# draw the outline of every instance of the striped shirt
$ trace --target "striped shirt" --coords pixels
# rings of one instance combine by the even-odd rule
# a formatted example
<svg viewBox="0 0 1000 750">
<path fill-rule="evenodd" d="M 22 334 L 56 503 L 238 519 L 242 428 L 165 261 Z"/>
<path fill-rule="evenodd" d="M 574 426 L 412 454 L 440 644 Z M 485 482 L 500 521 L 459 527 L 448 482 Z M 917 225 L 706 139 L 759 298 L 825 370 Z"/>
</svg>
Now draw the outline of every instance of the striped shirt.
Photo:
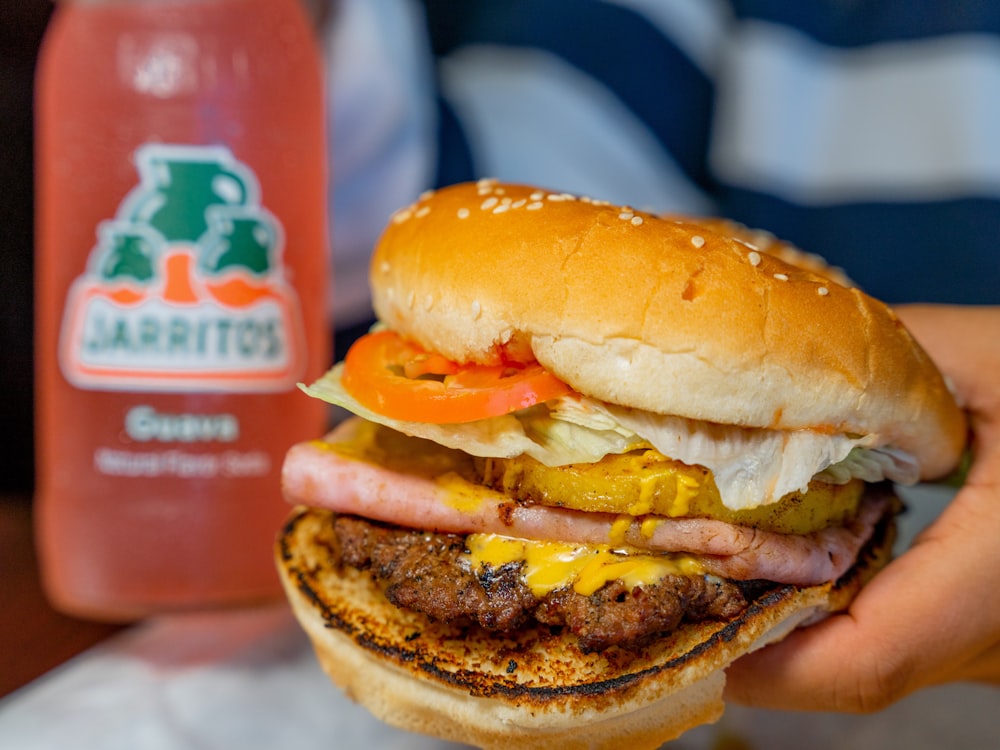
<svg viewBox="0 0 1000 750">
<path fill-rule="evenodd" d="M 401 4 L 425 13 L 426 47 L 425 99 L 437 103 L 432 113 L 421 109 L 415 147 L 430 158 L 408 191 L 486 176 L 533 183 L 658 211 L 723 215 L 774 233 L 841 266 L 869 292 L 890 302 L 923 301 L 1000 304 L 1000 3 L 977 0 L 911 0 L 907 3 L 845 0 L 503 0 L 428 0 Z"/>
<path fill-rule="evenodd" d="M 721 214 L 769 230 L 841 265 L 868 291 L 890 301 L 1000 302 L 1000 3 L 969 0 L 891 2 L 746 0 L 526 0 L 483 3 L 428 2 L 443 104 L 455 126 L 442 130 L 439 182 L 484 175 L 531 182 L 666 211 Z M 469 8 L 460 28 L 454 18 L 456 4 Z"/>
</svg>

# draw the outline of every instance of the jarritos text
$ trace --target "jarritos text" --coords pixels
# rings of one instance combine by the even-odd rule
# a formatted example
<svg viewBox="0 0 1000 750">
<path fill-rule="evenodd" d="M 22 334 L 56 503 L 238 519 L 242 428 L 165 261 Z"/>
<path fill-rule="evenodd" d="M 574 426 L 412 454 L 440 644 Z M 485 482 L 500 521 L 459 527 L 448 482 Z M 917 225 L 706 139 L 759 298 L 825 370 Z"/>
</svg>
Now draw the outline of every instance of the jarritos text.
<svg viewBox="0 0 1000 750">
<path fill-rule="evenodd" d="M 225 147 L 147 144 L 134 153 L 140 182 L 121 202 L 114 218 L 100 223 L 85 272 L 73 282 L 67 301 L 60 344 L 61 367 L 68 380 L 78 387 L 101 390 L 274 392 L 289 389 L 301 376 L 305 365 L 304 336 L 298 297 L 286 281 L 282 259 L 284 232 L 278 219 L 261 205 L 260 188 L 255 174 Z"/>
</svg>

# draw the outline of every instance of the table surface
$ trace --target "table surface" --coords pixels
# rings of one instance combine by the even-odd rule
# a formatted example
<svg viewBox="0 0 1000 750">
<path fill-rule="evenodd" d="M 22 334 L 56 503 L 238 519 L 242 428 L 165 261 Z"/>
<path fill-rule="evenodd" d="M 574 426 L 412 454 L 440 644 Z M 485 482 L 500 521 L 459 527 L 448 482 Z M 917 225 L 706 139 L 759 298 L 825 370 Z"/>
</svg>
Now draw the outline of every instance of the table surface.
<svg viewBox="0 0 1000 750">
<path fill-rule="evenodd" d="M 55 612 L 45 599 L 39 578 L 34 546 L 30 496 L 24 495 L 2 495 L 0 501 L 0 632 L 0 698 L 23 686 L 72 657 L 122 630 L 124 626 L 80 620 Z"/>
</svg>

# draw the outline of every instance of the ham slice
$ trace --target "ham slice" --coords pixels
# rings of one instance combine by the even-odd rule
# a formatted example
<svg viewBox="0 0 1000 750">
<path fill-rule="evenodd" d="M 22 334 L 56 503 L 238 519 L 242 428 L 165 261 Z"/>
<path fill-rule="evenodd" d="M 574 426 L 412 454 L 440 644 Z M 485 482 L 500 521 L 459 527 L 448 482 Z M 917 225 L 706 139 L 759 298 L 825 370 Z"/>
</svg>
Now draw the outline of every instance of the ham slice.
<svg viewBox="0 0 1000 750">
<path fill-rule="evenodd" d="M 283 466 L 283 491 L 289 503 L 320 507 L 336 512 L 428 531 L 454 533 L 495 533 L 518 538 L 586 543 L 622 543 L 650 551 L 683 552 L 699 556 L 708 573 L 739 580 L 762 579 L 804 587 L 838 579 L 850 568 L 891 501 L 889 494 L 868 492 L 855 519 L 842 527 L 832 527 L 805 535 L 780 534 L 709 519 L 690 518 L 638 517 L 623 525 L 620 516 L 536 505 L 520 505 L 494 490 L 471 484 L 450 474 L 436 479 L 395 471 L 333 451 L 330 445 L 350 437 L 353 427 L 349 421 L 322 441 L 311 441 L 292 446 Z"/>
</svg>

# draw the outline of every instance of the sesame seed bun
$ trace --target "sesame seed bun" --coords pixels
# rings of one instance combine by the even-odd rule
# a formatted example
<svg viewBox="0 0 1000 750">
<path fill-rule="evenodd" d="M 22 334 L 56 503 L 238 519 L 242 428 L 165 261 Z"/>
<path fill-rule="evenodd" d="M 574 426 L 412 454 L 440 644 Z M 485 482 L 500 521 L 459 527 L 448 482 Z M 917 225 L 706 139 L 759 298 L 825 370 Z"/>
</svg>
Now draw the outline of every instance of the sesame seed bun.
<svg viewBox="0 0 1000 750">
<path fill-rule="evenodd" d="M 497 363 L 506 358 L 522 361 L 535 359 L 577 391 L 608 402 L 659 413 L 743 426 L 874 434 L 917 457 L 922 478 L 938 477 L 954 468 L 965 442 L 965 419 L 932 362 L 886 305 L 839 281 L 811 258 L 797 266 L 758 247 L 725 224 L 679 220 L 533 187 L 482 181 L 440 189 L 394 215 L 375 250 L 370 278 L 376 315 L 393 329 L 424 346 L 459 362 Z"/>
<path fill-rule="evenodd" d="M 275 551 L 279 572 L 294 613 L 308 635 L 322 667 L 334 683 L 380 719 L 399 728 L 488 749 L 655 748 L 696 725 L 717 720 L 723 712 L 724 669 L 739 656 L 783 637 L 794 628 L 846 607 L 863 584 L 888 560 L 894 528 L 888 516 L 852 570 L 838 581 L 806 588 L 780 585 L 758 598 L 739 616 L 722 622 L 688 623 L 634 656 L 582 653 L 573 637 L 538 625 L 507 636 L 431 621 L 425 615 L 391 605 L 366 571 L 330 566 L 327 511 L 302 508 L 293 513 L 277 540 Z"/>
</svg>

